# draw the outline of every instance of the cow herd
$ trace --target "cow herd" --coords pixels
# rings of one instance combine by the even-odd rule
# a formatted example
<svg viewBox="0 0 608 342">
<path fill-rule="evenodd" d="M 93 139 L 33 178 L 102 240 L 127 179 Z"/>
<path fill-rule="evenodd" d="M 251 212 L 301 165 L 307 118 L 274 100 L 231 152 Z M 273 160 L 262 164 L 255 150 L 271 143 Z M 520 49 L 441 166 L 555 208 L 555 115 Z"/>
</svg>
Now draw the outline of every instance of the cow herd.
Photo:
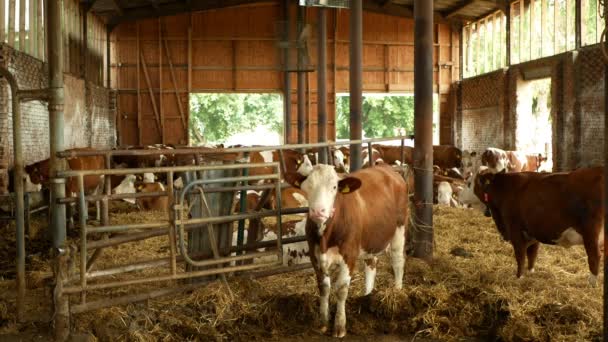
<svg viewBox="0 0 608 342">
<path fill-rule="evenodd" d="M 284 264 L 289 265 L 311 261 L 315 270 L 320 296 L 320 314 L 323 331 L 327 330 L 329 322 L 329 297 L 332 273 L 338 272 L 333 283 L 337 291 L 337 306 L 333 332 L 339 338 L 346 334 L 345 304 L 351 279 L 357 260 L 362 259 L 365 265 L 365 294 L 373 290 L 378 255 L 386 250 L 390 253 L 395 287 L 401 289 L 404 264 L 404 247 L 408 229 L 409 205 L 414 183 L 413 172 L 398 173 L 393 166 L 411 170 L 414 162 L 414 148 L 373 144 L 371 149 L 363 148 L 361 156 L 364 164 L 361 170 L 349 172 L 350 150 L 346 147 L 330 147 L 330 165 L 317 164 L 319 150 L 311 149 L 305 152 L 299 150 L 267 151 L 251 153 L 216 151 L 210 146 L 206 159 L 241 161 L 247 159 L 252 163 L 280 162 L 281 181 L 290 186 L 281 189 L 280 204 L 282 208 L 308 207 L 308 213 L 297 221 L 286 222 L 282 228 L 284 236 L 305 235 L 306 242 L 284 246 Z M 434 202 L 440 205 L 476 209 L 493 219 L 503 239 L 512 245 L 517 265 L 516 277 L 521 277 L 526 270 L 533 272 L 540 243 L 564 246 L 583 245 L 587 254 L 590 273 L 590 284 L 594 285 L 599 271 L 600 250 L 603 246 L 603 167 L 582 168 L 569 172 L 543 172 L 547 157 L 489 147 L 483 151 L 463 151 L 451 145 L 433 146 L 433 168 Z M 178 189 L 184 186 L 179 173 L 167 180 L 166 174 L 121 175 L 85 177 L 85 192 L 90 193 L 100 192 L 105 181 L 109 181 L 114 193 L 163 192 L 170 183 Z M 201 156 L 196 154 L 171 154 L 173 147 L 156 145 L 139 148 L 163 150 L 155 155 L 113 157 L 112 168 L 131 168 L 194 165 Z M 234 199 L 233 212 L 276 209 L 279 196 L 272 189 L 265 203 L 261 203 L 261 193 L 248 190 L 243 209 L 237 193 Z M 71 170 L 105 169 L 104 156 L 66 158 Z M 31 183 L 44 185 L 49 179 L 49 160 L 27 165 L 26 171 Z M 127 199 L 143 210 L 168 210 L 168 196 Z M 277 227 L 267 227 L 255 240 L 274 240 L 278 232 Z M 249 168 L 249 175 L 269 175 L 276 171 L 270 167 Z M 73 194 L 77 191 L 74 180 L 67 180 L 66 193 Z"/>
</svg>

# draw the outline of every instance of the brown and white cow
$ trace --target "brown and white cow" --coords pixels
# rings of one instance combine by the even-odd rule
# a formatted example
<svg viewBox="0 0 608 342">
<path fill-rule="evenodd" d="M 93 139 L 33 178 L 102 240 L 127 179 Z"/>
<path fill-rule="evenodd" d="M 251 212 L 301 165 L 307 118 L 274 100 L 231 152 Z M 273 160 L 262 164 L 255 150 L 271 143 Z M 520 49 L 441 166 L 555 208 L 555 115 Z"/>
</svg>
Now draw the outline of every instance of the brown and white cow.
<svg viewBox="0 0 608 342">
<path fill-rule="evenodd" d="M 82 170 L 105 169 L 105 161 L 103 156 L 88 156 L 86 157 L 74 157 L 66 158 L 68 166 L 70 170 Z M 25 171 L 29 176 L 32 183 L 46 185 L 50 179 L 50 159 L 46 159 L 26 166 Z M 84 177 L 84 190 L 85 194 L 96 194 L 101 192 L 103 184 L 104 176 L 91 175 Z M 76 177 L 69 177 L 66 182 L 66 196 L 76 197 L 78 190 L 78 183 Z M 95 151 L 91 148 L 73 148 L 65 151 Z M 98 201 L 96 204 L 97 212 L 97 220 L 100 220 L 100 205 Z M 68 212 L 68 216 L 71 225 L 73 221 L 72 215 Z M 70 205 L 67 210 L 70 211 Z"/>
<path fill-rule="evenodd" d="M 404 158 L 402 161 L 401 150 L 401 146 L 392 146 L 388 145 L 374 144 L 373 147 L 380 152 L 383 161 L 391 166 L 397 162 L 404 163 L 409 165 L 413 165 L 413 148 L 409 146 L 403 146 Z"/>
<path fill-rule="evenodd" d="M 504 150 L 492 147 L 490 147 L 483 152 L 481 156 L 481 163 L 483 166 L 487 166 L 490 172 L 496 173 L 508 168 L 510 162 L 507 154 Z"/>
<path fill-rule="evenodd" d="M 462 164 L 462 151 L 456 147 L 452 145 L 433 145 L 433 163 L 443 169 L 461 168 Z"/>
<path fill-rule="evenodd" d="M 361 157 L 362 168 L 365 168 L 370 167 L 371 163 L 370 162 L 369 152 L 368 148 L 362 146 Z M 374 165 L 376 164 L 385 163 L 385 162 L 380 151 L 372 147 L 372 151 L 371 160 L 372 160 Z"/>
<path fill-rule="evenodd" d="M 487 207 L 503 239 L 512 243 L 517 263 L 517 277 L 524 275 L 526 255 L 528 260 L 528 270 L 533 271 L 540 243 L 569 247 L 575 245 L 584 245 L 587 254 L 590 273 L 589 283 L 594 287 L 599 270 L 600 248 L 603 244 L 604 199 L 602 190 L 604 186 L 603 167 L 580 168 L 572 172 L 548 173 L 523 172 L 519 173 L 506 173 L 504 170 L 496 174 L 487 171 L 478 174 L 474 188 L 475 194 Z"/>
<path fill-rule="evenodd" d="M 359 258 L 365 259 L 365 293 L 369 294 L 373 290 L 376 271 L 377 255 L 385 250 L 390 244 L 392 264 L 396 288 L 402 288 L 404 260 L 404 245 L 408 219 L 408 187 L 403 178 L 388 165 L 381 165 L 357 171 L 347 176 L 339 175 L 330 165 L 316 165 L 308 177 L 296 173 L 286 174 L 286 181 L 306 192 L 309 205 L 306 232 L 311 262 L 316 273 L 320 297 L 320 313 L 323 333 L 327 330 L 329 319 L 330 267 L 337 266 L 339 271 L 335 286 L 337 290 L 337 308 L 333 334 L 338 338 L 346 335 L 346 321 L 345 306 L 352 274 Z"/>
<path fill-rule="evenodd" d="M 136 202 L 137 206 L 143 210 L 159 211 L 168 213 L 169 208 L 168 197 L 166 196 L 161 196 L 159 197 L 147 197 L 137 198 Z M 162 183 L 157 182 L 155 183 L 143 183 L 137 187 L 138 191 L 142 193 L 159 192 L 167 191 Z"/>
</svg>

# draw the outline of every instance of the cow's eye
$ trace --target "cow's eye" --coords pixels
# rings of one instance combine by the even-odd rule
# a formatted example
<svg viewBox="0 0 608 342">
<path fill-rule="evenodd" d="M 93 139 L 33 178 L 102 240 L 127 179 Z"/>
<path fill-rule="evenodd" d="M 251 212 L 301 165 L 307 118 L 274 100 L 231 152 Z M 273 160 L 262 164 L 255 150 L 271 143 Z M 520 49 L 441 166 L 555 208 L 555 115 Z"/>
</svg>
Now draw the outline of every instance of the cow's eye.
<svg viewBox="0 0 608 342">
<path fill-rule="evenodd" d="M 337 186 L 334 186 L 333 189 L 336 190 L 337 188 Z"/>
</svg>

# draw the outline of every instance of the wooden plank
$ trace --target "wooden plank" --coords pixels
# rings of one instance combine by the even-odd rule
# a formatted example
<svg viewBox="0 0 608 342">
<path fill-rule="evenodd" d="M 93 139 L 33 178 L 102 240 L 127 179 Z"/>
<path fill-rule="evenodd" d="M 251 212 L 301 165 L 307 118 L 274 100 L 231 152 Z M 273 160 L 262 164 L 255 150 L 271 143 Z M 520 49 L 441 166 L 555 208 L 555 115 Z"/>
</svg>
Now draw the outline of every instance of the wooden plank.
<svg viewBox="0 0 608 342">
<path fill-rule="evenodd" d="M 480 46 L 481 44 L 481 39 L 480 32 L 481 32 L 479 23 L 478 21 L 475 25 L 476 37 L 476 45 L 474 62 L 473 62 L 475 66 L 475 74 L 477 75 L 481 73 L 479 57 L 481 54 Z"/>
<path fill-rule="evenodd" d="M 558 36 L 558 25 L 559 19 L 558 21 L 559 16 L 559 12 L 557 8 L 558 6 L 557 1 L 553 1 L 553 14 L 554 18 L 553 33 L 553 54 L 555 54 L 559 53 Z"/>
<path fill-rule="evenodd" d="M 520 0 L 519 3 L 519 29 L 519 36 L 518 34 L 519 40 L 519 51 L 518 62 L 520 63 L 524 61 L 523 56 L 524 34 L 524 20 L 525 14 L 524 16 L 525 11 L 524 0 Z"/>
<path fill-rule="evenodd" d="M 384 82 L 386 86 L 387 92 L 388 90 L 388 84 L 390 83 L 389 72 L 390 65 L 389 54 L 389 46 L 385 44 L 383 46 L 384 58 L 384 62 L 383 62 L 385 70 L 384 75 Z"/>
<path fill-rule="evenodd" d="M 145 60 L 144 56 L 143 51 L 140 51 L 141 64 L 148 91 L 149 97 L 151 101 L 158 131 L 162 136 L 162 126 L 161 122 L 158 108 L 154 94 L 152 88 L 150 78 Z"/>
<path fill-rule="evenodd" d="M 232 88 L 233 90 L 237 90 L 237 71 L 236 66 L 237 68 L 236 62 L 237 64 L 236 55 L 236 49 L 237 51 L 236 41 L 232 40 L 231 43 L 232 61 L 231 63 L 233 71 L 232 72 Z"/>
<path fill-rule="evenodd" d="M 10 0 L 9 5 L 8 22 L 8 45 L 11 46 L 15 47 L 15 25 L 16 9 L 16 5 L 15 0 Z"/>
<path fill-rule="evenodd" d="M 495 39 L 496 35 L 495 33 L 496 29 L 495 20 L 496 22 L 496 13 L 488 18 L 489 26 L 492 30 L 490 42 L 491 65 L 490 70 L 488 71 L 497 69 L 496 64 L 496 53 L 495 49 L 496 41 Z"/>
<path fill-rule="evenodd" d="M 30 54 L 35 57 L 38 57 L 37 36 L 38 24 L 37 19 L 38 0 L 29 0 L 29 26 L 28 35 Z M 4 8 L 3 2 L 0 7 Z"/>
<path fill-rule="evenodd" d="M 529 60 L 531 60 L 535 57 L 532 52 L 534 48 L 535 27 L 534 22 L 535 24 L 535 0 L 530 0 L 530 11 L 529 20 L 530 24 L 529 25 L 530 30 L 529 37 L 530 42 L 529 47 Z"/>
<path fill-rule="evenodd" d="M 136 58 L 137 60 L 137 117 L 138 139 L 138 144 L 142 144 L 142 133 L 143 125 L 142 127 L 141 108 L 140 79 L 141 70 L 140 62 L 140 58 Z M 140 42 L 140 24 L 138 21 L 136 24 L 136 45 L 137 55 L 139 55 L 141 51 Z"/>
<path fill-rule="evenodd" d="M 174 90 L 179 113 L 184 131 L 187 131 L 188 125 L 187 127 L 187 122 L 185 117 L 182 102 L 178 90 L 177 85 L 174 68 L 172 62 L 171 56 L 166 37 L 163 37 L 164 49 L 169 67 L 171 78 Z"/>
<path fill-rule="evenodd" d="M 46 56 L 45 37 L 46 27 L 45 16 L 43 16 L 43 6 L 46 2 L 42 0 L 37 0 L 37 21 L 38 25 L 37 28 L 37 36 L 38 44 L 37 42 L 38 58 L 44 61 L 46 60 Z"/>
<path fill-rule="evenodd" d="M 26 1 L 24 0 L 18 0 L 20 1 L 19 10 L 19 50 L 23 52 L 28 52 L 27 49 L 28 47 L 26 41 Z"/>
<path fill-rule="evenodd" d="M 483 27 L 483 53 L 482 51 L 483 61 L 482 63 L 483 67 L 483 71 L 484 73 L 488 71 L 489 71 L 488 66 L 488 62 L 487 64 L 488 59 L 487 57 L 489 52 L 488 45 L 488 28 L 487 19 L 483 19 L 480 23 L 481 27 Z"/>
<path fill-rule="evenodd" d="M 160 16 L 158 19 L 158 52 L 159 64 L 158 68 L 159 76 L 159 108 L 161 128 L 161 140 L 163 144 L 166 144 L 165 127 L 165 119 L 163 109 L 163 96 L 162 92 L 163 88 L 162 65 L 163 65 L 162 58 L 162 19 Z"/>
<path fill-rule="evenodd" d="M 190 94 L 192 87 L 192 28 L 191 23 L 188 28 L 188 34 L 187 55 L 188 63 L 187 61 L 188 73 L 187 71 L 188 77 L 187 75 L 188 83 L 188 91 Z"/>
<path fill-rule="evenodd" d="M 5 8 L 6 0 L 2 0 L 4 1 L 0 1 L 0 43 L 4 43 L 6 40 L 6 35 L 7 37 L 6 30 L 6 24 L 5 17 L 6 13 Z"/>
</svg>

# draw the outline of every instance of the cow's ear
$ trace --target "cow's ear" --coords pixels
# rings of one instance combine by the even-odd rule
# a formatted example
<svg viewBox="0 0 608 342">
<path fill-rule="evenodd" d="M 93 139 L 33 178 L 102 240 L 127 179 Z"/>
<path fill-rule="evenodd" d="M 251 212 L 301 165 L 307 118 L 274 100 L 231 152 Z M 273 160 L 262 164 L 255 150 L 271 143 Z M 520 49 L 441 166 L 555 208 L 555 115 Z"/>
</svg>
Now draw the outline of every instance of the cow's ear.
<svg viewBox="0 0 608 342">
<path fill-rule="evenodd" d="M 307 177 L 297 172 L 289 172 L 285 174 L 285 181 L 290 184 L 294 187 L 299 189 L 301 188 L 301 184 L 305 181 Z"/>
<path fill-rule="evenodd" d="M 359 179 L 352 177 L 348 177 L 341 179 L 338 183 L 338 190 L 342 193 L 346 194 L 351 193 L 357 190 L 361 186 L 361 182 Z"/>
</svg>

